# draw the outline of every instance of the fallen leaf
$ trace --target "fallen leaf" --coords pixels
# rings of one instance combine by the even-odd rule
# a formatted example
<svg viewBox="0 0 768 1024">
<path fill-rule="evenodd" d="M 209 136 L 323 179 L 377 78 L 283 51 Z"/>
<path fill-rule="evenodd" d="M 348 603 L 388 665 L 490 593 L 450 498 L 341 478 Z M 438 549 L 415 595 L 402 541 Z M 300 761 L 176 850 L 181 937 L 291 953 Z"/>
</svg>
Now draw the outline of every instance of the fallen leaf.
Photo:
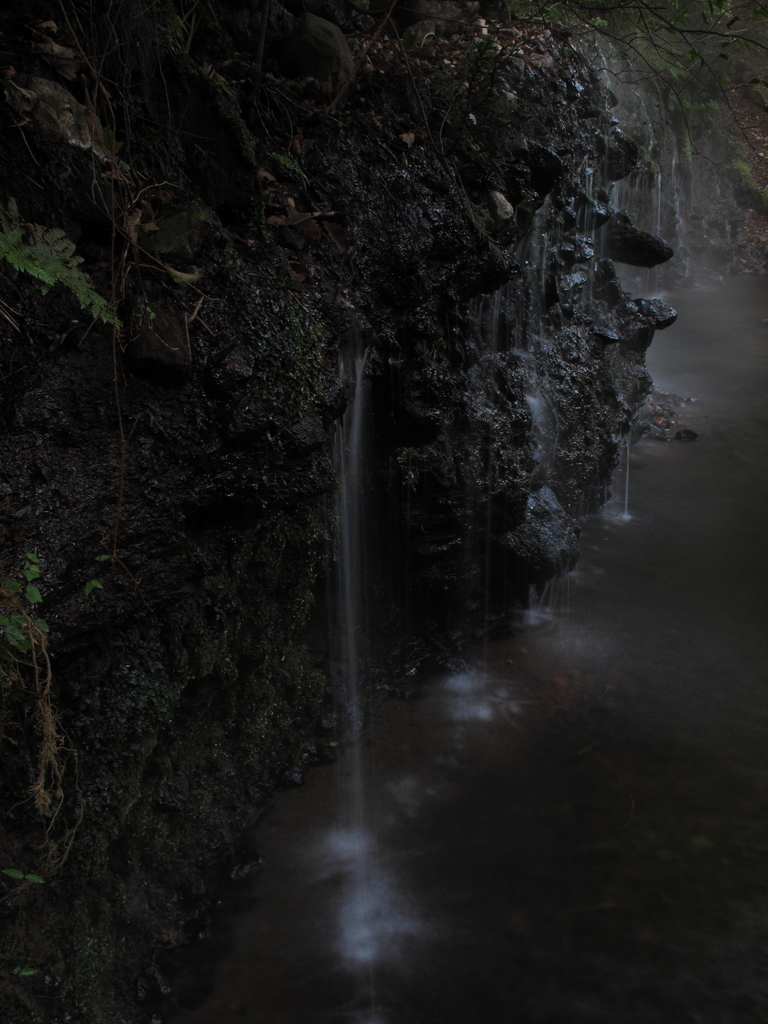
<svg viewBox="0 0 768 1024">
<path fill-rule="evenodd" d="M 257 177 L 270 181 L 276 181 L 277 179 L 267 169 L 260 167 L 257 170 Z"/>
<path fill-rule="evenodd" d="M 331 221 L 324 221 L 325 230 L 334 242 L 338 250 L 342 255 L 346 254 L 349 250 L 351 242 L 343 226 Z"/>
<path fill-rule="evenodd" d="M 301 134 L 297 134 L 293 136 L 290 146 L 290 150 L 300 157 L 307 153 L 313 148 L 314 144 L 311 140 L 307 139 Z"/>
<path fill-rule="evenodd" d="M 32 48 L 38 52 L 60 57 L 69 60 L 74 60 L 76 56 L 74 51 L 57 43 L 50 39 L 44 39 L 42 42 L 33 44 Z"/>
<path fill-rule="evenodd" d="M 105 150 L 112 155 L 116 155 L 124 145 L 123 141 L 118 141 L 113 130 L 105 126 L 102 130 L 102 144 Z"/>
<path fill-rule="evenodd" d="M 187 273 L 179 271 L 164 264 L 164 267 L 175 283 L 176 283 L 182 286 L 187 286 L 195 283 L 202 278 L 202 274 L 198 273 Z"/>
<path fill-rule="evenodd" d="M 46 38 L 42 42 L 33 44 L 32 49 L 41 54 L 45 61 L 67 80 L 72 81 L 76 78 L 83 66 L 76 58 L 75 52 L 54 42 L 53 40 Z"/>
<path fill-rule="evenodd" d="M 321 227 L 316 220 L 306 218 L 297 225 L 299 231 L 306 237 L 312 240 L 319 240 L 322 236 L 322 231 Z"/>
<path fill-rule="evenodd" d="M 299 263 L 288 264 L 288 271 L 291 278 L 294 283 L 304 283 L 309 275 L 309 270 L 305 264 Z"/>
<path fill-rule="evenodd" d="M 415 141 L 416 136 L 414 132 L 406 132 L 399 136 L 400 140 L 407 146 L 410 148 Z"/>
</svg>

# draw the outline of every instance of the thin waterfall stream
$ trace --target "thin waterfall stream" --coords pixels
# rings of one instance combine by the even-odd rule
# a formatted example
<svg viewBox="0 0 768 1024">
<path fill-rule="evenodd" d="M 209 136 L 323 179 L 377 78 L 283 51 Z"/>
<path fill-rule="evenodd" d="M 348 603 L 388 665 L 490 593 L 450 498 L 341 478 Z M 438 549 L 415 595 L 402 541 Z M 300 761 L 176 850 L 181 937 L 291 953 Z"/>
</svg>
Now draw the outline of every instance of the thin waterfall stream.
<svg viewBox="0 0 768 1024">
<path fill-rule="evenodd" d="M 663 1024 L 757 1024 L 768 1017 L 768 893 L 763 862 L 768 840 L 766 657 L 766 497 L 768 342 L 765 325 L 765 278 L 737 278 L 721 289 L 680 292 L 671 297 L 681 318 L 648 353 L 655 381 L 675 406 L 675 426 L 699 432 L 696 442 L 642 438 L 626 454 L 611 503 L 583 523 L 580 565 L 548 589 L 548 614 L 516 616 L 505 639 L 483 639 L 466 670 L 417 683 L 403 700 L 377 691 L 360 741 L 344 743 L 340 761 L 311 771 L 303 788 L 282 793 L 256 832 L 265 868 L 252 884 L 255 906 L 234 916 L 232 949 L 221 957 L 208 996 L 186 999 L 180 986 L 173 1024 L 307 1024 L 314 1021 L 389 1024 L 500 1022 Z M 350 631 L 343 653 L 348 698 L 359 676 L 359 633 L 364 630 L 364 580 L 353 567 L 364 563 L 358 455 L 364 431 L 363 364 L 360 356 L 354 368 L 359 390 L 346 415 L 339 473 L 348 531 L 340 559 L 340 599 Z M 629 461 L 633 476 L 631 506 L 627 506 Z"/>
</svg>

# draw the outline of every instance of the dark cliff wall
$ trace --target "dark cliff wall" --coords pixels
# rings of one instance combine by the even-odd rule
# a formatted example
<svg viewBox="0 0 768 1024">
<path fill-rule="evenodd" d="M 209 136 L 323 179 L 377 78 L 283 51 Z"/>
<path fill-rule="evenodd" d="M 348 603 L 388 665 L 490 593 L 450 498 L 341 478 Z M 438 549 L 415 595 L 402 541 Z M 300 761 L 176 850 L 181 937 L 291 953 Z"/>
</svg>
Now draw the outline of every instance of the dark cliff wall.
<svg viewBox="0 0 768 1024">
<path fill-rule="evenodd" d="M 349 71 L 350 55 L 333 53 L 307 77 L 280 41 L 294 23 L 276 3 L 259 97 L 253 96 L 259 20 L 247 6 L 211 4 L 190 12 L 129 0 L 93 13 L 83 5 L 25 5 L 6 17 L 0 164 L 2 235 L 0 524 L 4 578 L 21 579 L 26 551 L 36 553 L 52 662 L 53 762 L 44 767 L 45 814 L 24 801 L 40 764 L 40 709 L 49 706 L 16 648 L 4 665 L 1 866 L 46 877 L 45 886 L 4 876 L 5 945 L 0 995 L 6 1020 L 143 1021 L 164 984 L 152 952 L 196 938 L 222 878 L 247 871 L 257 856 L 238 841 L 279 781 L 297 782 L 332 730 L 324 677 L 305 641 L 313 593 L 335 530 L 329 433 L 350 395 L 336 368 L 353 335 L 365 339 L 375 438 L 369 478 L 382 521 L 381 579 L 431 625 L 481 624 L 490 611 L 525 596 L 528 587 L 572 566 L 578 552 L 578 514 L 599 501 L 634 413 L 649 387 L 642 353 L 672 311 L 622 293 L 610 257 L 647 265 L 669 256 L 665 244 L 614 215 L 604 188 L 632 171 L 637 149 L 611 122 L 602 85 L 567 41 L 521 29 L 453 26 L 406 58 L 392 29 L 378 37 L 343 101 L 328 111 L 332 91 Z M 337 19 L 364 44 L 372 25 L 338 6 Z M 88 305 L 91 286 L 106 302 L 95 322 L 66 281 Z M 83 263 L 75 264 L 52 228 L 71 238 Z M 47 259 L 49 291 L 43 295 L 39 271 Z"/>
</svg>

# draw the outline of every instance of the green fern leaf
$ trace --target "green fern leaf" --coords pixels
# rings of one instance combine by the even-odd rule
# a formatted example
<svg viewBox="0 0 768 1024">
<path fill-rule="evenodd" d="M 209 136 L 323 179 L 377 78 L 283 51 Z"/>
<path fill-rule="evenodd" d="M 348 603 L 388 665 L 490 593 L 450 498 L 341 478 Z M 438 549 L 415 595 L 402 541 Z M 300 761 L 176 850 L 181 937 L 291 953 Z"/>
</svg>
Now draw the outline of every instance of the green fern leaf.
<svg viewBox="0 0 768 1024">
<path fill-rule="evenodd" d="M 88 278 L 78 267 L 84 260 L 75 254 L 75 245 L 61 228 L 49 228 L 39 225 L 26 225 L 31 233 L 32 242 L 26 242 L 16 201 L 11 197 L 5 210 L 0 204 L 0 259 L 5 259 L 17 270 L 28 274 L 40 282 L 41 289 L 44 295 L 56 284 L 60 283 L 72 293 L 82 308 L 87 310 L 105 323 L 119 325 L 109 302 L 96 291 Z"/>
</svg>

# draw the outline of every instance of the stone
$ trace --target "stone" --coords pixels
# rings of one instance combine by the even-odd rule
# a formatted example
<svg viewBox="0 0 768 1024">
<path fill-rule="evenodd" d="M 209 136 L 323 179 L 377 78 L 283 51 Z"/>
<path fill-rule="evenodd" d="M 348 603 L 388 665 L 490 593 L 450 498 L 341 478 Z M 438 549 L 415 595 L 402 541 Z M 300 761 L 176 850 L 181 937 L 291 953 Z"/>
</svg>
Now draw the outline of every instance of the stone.
<svg viewBox="0 0 768 1024">
<path fill-rule="evenodd" d="M 190 206 L 162 219 L 158 225 L 158 230 L 146 234 L 143 239 L 143 247 L 151 252 L 179 258 L 188 261 L 193 260 L 200 250 L 206 237 L 210 234 L 215 216 L 211 211 L 202 206 Z"/>
<path fill-rule="evenodd" d="M 271 419 L 262 401 L 254 395 L 246 394 L 230 403 L 222 410 L 221 423 L 223 431 L 228 440 L 234 444 L 246 444 L 256 440 L 264 435 L 270 427 Z"/>
<path fill-rule="evenodd" d="M 208 370 L 208 380 L 215 390 L 224 395 L 229 394 L 246 383 L 252 377 L 254 369 L 254 358 L 252 354 L 240 346 L 233 346 L 213 358 Z"/>
<path fill-rule="evenodd" d="M 6 102 L 17 115 L 30 118 L 43 136 L 77 148 L 92 151 L 104 162 L 110 162 L 113 158 L 103 144 L 103 128 L 96 115 L 82 104 L 65 88 L 56 82 L 36 76 L 20 76 L 14 80 L 6 80 L 4 86 Z M 116 161 L 121 170 L 128 171 L 127 166 L 120 161 Z"/>
<path fill-rule="evenodd" d="M 617 308 L 616 313 L 621 325 L 620 342 L 631 351 L 645 351 L 650 344 L 657 329 L 663 329 L 674 323 L 677 317 L 676 311 L 659 299 L 631 299 L 626 297 L 625 301 Z"/>
<path fill-rule="evenodd" d="M 416 51 L 422 47 L 427 39 L 435 35 L 435 22 L 429 18 L 415 23 L 407 28 L 403 33 L 402 39 L 405 50 L 410 53 Z"/>
<path fill-rule="evenodd" d="M 682 428 L 676 432 L 675 436 L 677 440 L 688 441 L 694 441 L 699 437 L 699 433 L 693 429 L 687 428 Z"/>
<path fill-rule="evenodd" d="M 349 397 L 345 384 L 331 369 L 321 368 L 319 375 L 319 380 L 321 391 L 318 399 L 324 423 L 328 424 L 341 417 L 347 408 Z"/>
<path fill-rule="evenodd" d="M 607 203 L 593 198 L 581 193 L 578 198 L 580 208 L 586 208 L 586 216 L 587 226 L 593 229 L 601 227 L 610 221 L 612 217 L 617 213 L 616 208 Z"/>
<path fill-rule="evenodd" d="M 507 62 L 507 68 L 509 76 L 513 81 L 519 81 L 524 77 L 526 66 L 524 61 L 518 57 L 510 57 Z"/>
<path fill-rule="evenodd" d="M 527 585 L 540 583 L 571 570 L 577 562 L 579 551 L 579 527 L 576 521 L 562 509 L 553 491 L 545 485 L 529 496 L 524 522 L 516 530 L 506 533 L 500 541 L 504 555 L 514 563 L 513 571 L 519 582 Z"/>
<path fill-rule="evenodd" d="M 324 429 L 321 418 L 316 415 L 307 415 L 291 426 L 285 433 L 286 446 L 293 454 L 302 455 L 312 451 L 326 448 L 328 444 L 328 437 Z"/>
<path fill-rule="evenodd" d="M 674 252 L 667 242 L 660 237 L 640 230 L 635 227 L 626 213 L 621 212 L 615 214 L 606 227 L 604 236 L 606 243 L 607 255 L 611 260 L 639 267 L 651 268 L 672 259 Z"/>
<path fill-rule="evenodd" d="M 492 219 L 492 225 L 491 232 L 496 239 L 503 243 L 511 241 L 516 233 L 516 210 L 503 194 L 497 191 L 491 191 L 488 197 L 487 206 Z"/>
<path fill-rule="evenodd" d="M 606 345 L 611 344 L 618 343 L 620 339 L 618 334 L 614 330 L 609 327 L 599 323 L 596 323 L 591 326 L 591 333 L 596 339 Z"/>
<path fill-rule="evenodd" d="M 569 268 L 575 264 L 590 261 L 594 256 L 594 245 L 591 239 L 581 235 L 575 235 L 571 237 L 565 238 L 559 247 L 558 254 L 567 268 Z"/>
<path fill-rule="evenodd" d="M 573 300 L 578 299 L 583 286 L 588 280 L 588 272 L 583 268 L 577 268 L 576 270 L 561 277 L 558 283 L 558 291 L 563 299 L 567 298 Z"/>
<path fill-rule="evenodd" d="M 652 299 L 641 299 L 635 300 L 638 310 L 640 314 L 654 321 L 655 328 L 659 330 L 665 329 L 675 323 L 678 314 L 672 307 L 658 298 Z"/>
<path fill-rule="evenodd" d="M 593 281 L 594 295 L 614 305 L 620 301 L 624 293 L 613 263 L 610 259 L 604 258 L 596 263 Z"/>
<path fill-rule="evenodd" d="M 568 174 L 565 165 L 558 155 L 546 147 L 538 143 L 529 143 L 529 149 L 526 161 L 531 170 L 531 186 L 542 201 L 560 182 Z"/>
<path fill-rule="evenodd" d="M 640 152 L 637 143 L 615 127 L 602 147 L 604 152 L 603 176 L 606 181 L 618 181 L 630 174 L 634 170 L 638 163 Z"/>
<path fill-rule="evenodd" d="M 125 358 L 132 370 L 165 383 L 179 383 L 185 379 L 191 366 L 191 353 L 185 330 L 179 320 L 161 307 L 147 304 L 134 306 L 131 318 L 132 333 L 125 350 Z"/>
<path fill-rule="evenodd" d="M 344 85 L 351 80 L 354 68 L 354 62 L 345 36 L 336 25 L 312 14 L 304 14 L 285 44 L 282 57 L 282 63 L 285 70 L 300 78 L 310 77 L 315 79 L 321 91 L 332 96 Z"/>
<path fill-rule="evenodd" d="M 479 2 L 460 2 L 460 0 L 411 0 L 406 5 L 404 13 L 413 21 L 431 20 L 434 24 L 434 33 L 439 36 L 449 36 L 461 31 L 464 25 L 469 24 L 475 17 L 479 10 Z"/>
</svg>

